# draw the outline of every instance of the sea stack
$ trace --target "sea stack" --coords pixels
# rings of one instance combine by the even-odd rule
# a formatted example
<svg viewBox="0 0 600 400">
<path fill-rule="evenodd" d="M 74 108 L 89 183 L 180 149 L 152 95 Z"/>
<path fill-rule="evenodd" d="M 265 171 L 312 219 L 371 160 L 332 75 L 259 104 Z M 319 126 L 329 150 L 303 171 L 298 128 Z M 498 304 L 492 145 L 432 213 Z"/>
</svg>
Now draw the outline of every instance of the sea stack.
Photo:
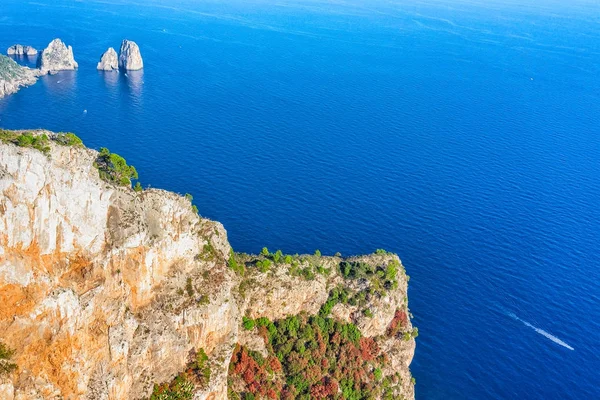
<svg viewBox="0 0 600 400">
<path fill-rule="evenodd" d="M 32 56 L 37 55 L 38 51 L 34 48 L 31 46 L 16 44 L 7 49 L 7 54 L 9 55 L 24 56 Z"/>
<path fill-rule="evenodd" d="M 143 68 L 143 62 L 141 54 L 138 46 L 135 42 L 127 40 L 123 40 L 120 50 L 119 61 L 119 68 L 126 70 L 139 70 Z"/>
<path fill-rule="evenodd" d="M 59 39 L 54 39 L 40 55 L 36 64 L 43 74 L 67 70 L 74 70 L 78 68 L 78 63 L 74 60 L 73 51 L 71 46 L 67 46 Z"/>
<path fill-rule="evenodd" d="M 97 70 L 107 71 L 111 71 L 118 70 L 119 66 L 119 61 L 118 56 L 114 48 L 110 47 L 102 56 L 100 61 L 97 65 Z M 138 53 L 139 55 L 139 50 Z"/>
</svg>

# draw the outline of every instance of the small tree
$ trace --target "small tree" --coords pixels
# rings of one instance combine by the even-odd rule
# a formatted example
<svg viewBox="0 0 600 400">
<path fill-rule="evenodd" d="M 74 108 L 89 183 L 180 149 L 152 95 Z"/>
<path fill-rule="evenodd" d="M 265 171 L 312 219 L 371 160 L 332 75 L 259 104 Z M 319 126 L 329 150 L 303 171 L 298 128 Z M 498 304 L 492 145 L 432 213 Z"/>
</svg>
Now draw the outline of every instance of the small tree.
<svg viewBox="0 0 600 400">
<path fill-rule="evenodd" d="M 17 369 L 17 365 L 10 360 L 14 354 L 14 350 L 10 349 L 4 343 L 0 342 L 0 376 L 2 376 L 10 373 Z"/>
</svg>

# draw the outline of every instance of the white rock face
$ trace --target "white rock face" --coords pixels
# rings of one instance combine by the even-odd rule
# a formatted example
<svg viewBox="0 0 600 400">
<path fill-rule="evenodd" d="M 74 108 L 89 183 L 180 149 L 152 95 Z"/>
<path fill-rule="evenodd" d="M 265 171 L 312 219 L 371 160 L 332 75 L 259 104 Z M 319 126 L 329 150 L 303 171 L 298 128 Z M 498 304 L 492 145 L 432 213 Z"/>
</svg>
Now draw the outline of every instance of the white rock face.
<svg viewBox="0 0 600 400">
<path fill-rule="evenodd" d="M 0 322 L 1 340 L 16 351 L 14 361 L 19 367 L 13 381 L 0 387 L 0 399 L 8 398 L 14 389 L 14 400 L 45 399 L 127 399 L 148 398 L 154 384 L 169 381 L 186 367 L 190 350 L 204 348 L 211 358 L 230 359 L 237 336 L 238 309 L 230 297 L 235 282 L 225 260 L 230 251 L 226 233 L 221 224 L 198 217 L 187 200 L 178 195 L 160 190 L 146 190 L 138 194 L 130 188 L 115 186 L 102 181 L 93 165 L 98 153 L 84 148 L 67 147 L 52 143 L 49 157 L 37 150 L 0 142 Z M 227 362 L 215 367 L 210 385 L 199 393 L 215 398 L 227 398 Z M 189 279 L 198 290 L 193 296 L 179 294 Z M 210 259 L 198 259 L 208 242 L 212 250 Z M 210 297 L 208 304 L 195 301 L 202 295 Z"/>
<path fill-rule="evenodd" d="M 102 56 L 100 61 L 97 65 L 97 70 L 110 71 L 119 70 L 119 63 L 118 56 L 114 48 L 110 47 Z"/>
<path fill-rule="evenodd" d="M 34 84 L 37 80 L 40 74 L 39 70 L 32 69 L 18 65 L 15 61 L 4 55 L 0 55 L 0 98 L 10 94 L 15 93 L 22 87 Z"/>
<path fill-rule="evenodd" d="M 54 39 L 40 55 L 38 58 L 37 65 L 40 70 L 43 74 L 52 73 L 65 70 L 74 70 L 78 68 L 78 64 L 74 59 L 73 50 L 71 46 L 67 46 L 59 39 Z"/>
<path fill-rule="evenodd" d="M 37 55 L 38 51 L 34 48 L 31 46 L 16 44 L 7 49 L 7 54 L 9 55 L 13 55 L 22 56 L 24 55 L 29 56 L 33 56 Z"/>
<path fill-rule="evenodd" d="M 138 46 L 135 42 L 127 40 L 123 40 L 120 50 L 119 61 L 119 67 L 125 70 L 139 70 L 143 68 L 143 60 Z"/>
</svg>

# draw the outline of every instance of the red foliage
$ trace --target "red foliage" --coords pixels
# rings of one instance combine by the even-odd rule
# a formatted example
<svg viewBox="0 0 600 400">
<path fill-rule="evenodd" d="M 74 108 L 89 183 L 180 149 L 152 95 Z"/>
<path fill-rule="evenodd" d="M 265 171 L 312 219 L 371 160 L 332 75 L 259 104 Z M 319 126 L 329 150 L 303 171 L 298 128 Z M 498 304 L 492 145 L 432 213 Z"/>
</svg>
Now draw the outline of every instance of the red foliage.
<svg viewBox="0 0 600 400">
<path fill-rule="evenodd" d="M 361 358 L 365 361 L 373 361 L 379 352 L 379 348 L 377 344 L 373 338 L 362 337 L 359 342 L 360 350 L 360 354 Z"/>
<path fill-rule="evenodd" d="M 282 371 L 282 366 L 278 358 L 272 356 L 268 358 L 268 364 L 270 368 L 273 372 L 278 372 Z"/>
<path fill-rule="evenodd" d="M 407 316 L 405 312 L 400 310 L 396 310 L 394 317 L 390 323 L 388 327 L 387 332 L 389 336 L 394 336 L 403 328 L 407 326 L 408 320 Z"/>
</svg>

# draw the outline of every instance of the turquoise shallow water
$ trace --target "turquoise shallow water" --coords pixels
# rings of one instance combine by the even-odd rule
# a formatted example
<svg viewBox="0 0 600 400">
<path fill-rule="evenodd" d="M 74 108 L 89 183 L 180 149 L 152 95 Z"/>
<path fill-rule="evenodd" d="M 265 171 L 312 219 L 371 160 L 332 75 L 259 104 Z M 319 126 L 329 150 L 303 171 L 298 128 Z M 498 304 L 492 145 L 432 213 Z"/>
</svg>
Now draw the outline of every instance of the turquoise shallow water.
<svg viewBox="0 0 600 400">
<path fill-rule="evenodd" d="M 80 70 L 42 78 L 38 84 L 0 101 L 0 126 L 7 128 L 44 128 L 75 131 L 91 147 L 107 146 L 137 166 L 143 184 L 193 194 L 202 215 L 224 222 L 232 244 L 238 251 L 257 252 L 264 246 L 289 252 L 361 253 L 383 248 L 399 253 L 410 274 L 410 302 L 420 334 L 412 370 L 417 380 L 417 399 L 599 399 L 600 287 L 600 202 L 599 125 L 600 7 L 591 2 L 531 2 L 527 4 L 471 1 L 369 2 L 274 1 L 213 3 L 190 1 L 4 1 L 0 10 L 0 48 L 20 42 L 42 48 L 56 36 L 73 45 Z M 94 67 L 107 46 L 117 47 L 123 38 L 136 40 L 147 64 L 143 73 L 103 74 Z"/>
</svg>

